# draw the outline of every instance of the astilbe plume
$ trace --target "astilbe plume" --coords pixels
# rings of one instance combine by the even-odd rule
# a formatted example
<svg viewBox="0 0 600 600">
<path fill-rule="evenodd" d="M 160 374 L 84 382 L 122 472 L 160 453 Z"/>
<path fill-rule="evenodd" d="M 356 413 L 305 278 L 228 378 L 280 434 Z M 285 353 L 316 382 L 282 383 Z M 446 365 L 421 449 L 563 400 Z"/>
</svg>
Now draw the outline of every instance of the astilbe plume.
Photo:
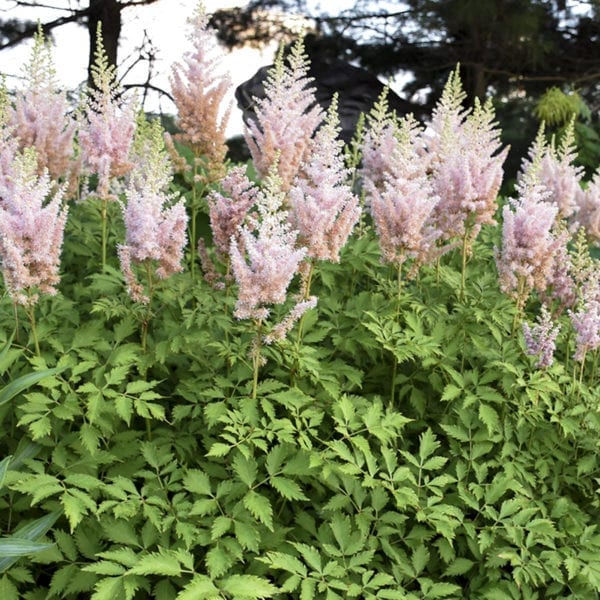
<svg viewBox="0 0 600 600">
<path fill-rule="evenodd" d="M 188 21 L 189 29 L 188 40 L 193 48 L 183 56 L 183 61 L 174 65 L 170 78 L 171 90 L 178 114 L 177 124 L 181 132 L 175 135 L 175 139 L 190 147 L 199 161 L 203 163 L 206 169 L 206 177 L 211 181 L 215 181 L 223 175 L 226 152 L 226 128 L 232 105 L 224 106 L 224 100 L 232 85 L 229 75 L 222 72 L 223 54 L 217 43 L 214 31 L 208 27 L 208 17 L 203 3 L 199 3 L 194 14 Z"/>
<path fill-rule="evenodd" d="M 537 176 L 549 192 L 546 201 L 555 203 L 559 208 L 558 216 L 565 219 L 573 219 L 577 211 L 577 204 L 576 200 L 583 172 L 583 168 L 573 165 L 577 155 L 574 132 L 574 124 L 572 120 L 566 130 L 558 147 L 554 136 L 549 144 L 546 141 L 544 133 L 544 124 L 539 129 L 536 139 L 529 152 L 528 158 L 524 158 L 519 177 L 525 177 L 531 169 L 539 170 Z"/>
<path fill-rule="evenodd" d="M 133 269 L 133 264 L 145 266 L 149 275 L 153 266 L 158 279 L 164 279 L 182 270 L 183 249 L 187 240 L 186 229 L 188 220 L 183 199 L 177 201 L 177 196 L 166 191 L 164 186 L 171 176 L 171 168 L 163 142 L 163 131 L 157 121 L 145 130 L 146 140 L 140 145 L 145 148 L 145 159 L 134 168 L 126 193 L 126 202 L 121 205 L 126 231 L 125 244 L 119 245 L 118 254 L 130 296 L 135 302 L 148 303 L 151 297 L 144 292 L 144 287 L 138 280 Z"/>
<path fill-rule="evenodd" d="M 594 271 L 589 273 L 589 277 L 582 287 L 581 294 L 577 311 L 570 311 L 569 314 L 573 327 L 576 333 L 576 351 L 573 359 L 579 361 L 583 361 L 588 351 L 600 348 L 600 271 L 596 265 Z"/>
<path fill-rule="evenodd" d="M 396 135 L 396 116 L 390 112 L 387 97 L 390 90 L 386 87 L 373 107 L 366 117 L 366 128 L 360 149 L 363 164 L 359 170 L 359 174 L 362 181 L 363 189 L 383 189 L 385 176 L 391 169 L 390 159 L 397 144 Z M 369 206 L 368 196 L 365 200 L 365 206 Z"/>
<path fill-rule="evenodd" d="M 531 327 L 527 322 L 523 322 L 523 330 L 527 353 L 532 356 L 536 356 L 538 360 L 536 364 L 537 368 L 542 369 L 548 368 L 552 365 L 556 346 L 556 339 L 560 330 L 560 324 L 553 321 L 552 316 L 550 312 L 545 305 L 542 305 L 540 313 L 536 320 L 537 322 Z"/>
<path fill-rule="evenodd" d="M 30 306 L 38 301 L 39 293 L 54 295 L 59 281 L 60 257 L 68 208 L 62 203 L 65 188 L 61 187 L 51 195 L 53 185 L 46 170 L 39 176 L 37 157 L 34 148 L 28 148 L 14 156 L 10 174 L 0 180 L 0 252 L 1 268 L 7 290 L 15 303 Z"/>
<path fill-rule="evenodd" d="M 239 228 L 243 223 L 251 207 L 256 203 L 259 190 L 246 175 L 246 168 L 242 166 L 234 166 L 221 181 L 222 192 L 213 190 L 208 197 L 210 224 L 217 256 L 222 260 L 229 256 L 232 237 L 239 236 Z"/>
<path fill-rule="evenodd" d="M 440 232 L 431 223 L 430 218 L 438 200 L 427 173 L 426 163 L 418 159 L 417 148 L 420 143 L 421 131 L 412 117 L 406 117 L 400 121 L 398 128 L 392 125 L 382 131 L 387 140 L 389 136 L 387 129 L 393 129 L 393 145 L 387 158 L 388 165 L 382 176 L 382 184 L 378 186 L 368 178 L 364 183 L 367 200 L 370 206 L 378 236 L 383 260 L 401 267 L 406 260 L 411 259 L 414 263 L 412 273 L 416 272 L 419 266 L 433 259 L 435 244 Z"/>
<path fill-rule="evenodd" d="M 75 159 L 74 138 L 77 126 L 76 120 L 69 115 L 69 106 L 65 92 L 58 86 L 51 50 L 45 40 L 40 26 L 34 37 L 34 44 L 30 60 L 25 67 L 23 80 L 26 85 L 15 94 L 14 109 L 10 111 L 9 121 L 18 137 L 20 149 L 35 147 L 38 160 L 38 174 L 47 169 L 51 178 L 55 180 L 66 180 L 70 185 L 70 190 L 74 191 L 80 162 Z"/>
<path fill-rule="evenodd" d="M 234 314 L 239 319 L 252 319 L 258 322 L 264 322 L 268 317 L 270 312 L 269 305 L 283 304 L 286 300 L 288 287 L 306 255 L 306 247 L 296 248 L 297 232 L 290 227 L 286 211 L 282 209 L 285 194 L 281 189 L 281 183 L 275 172 L 275 165 L 265 181 L 265 187 L 257 193 L 257 216 L 238 228 L 240 235 L 231 237 L 230 257 L 233 274 L 238 286 L 238 297 Z"/>
<path fill-rule="evenodd" d="M 348 183 L 350 170 L 344 167 L 343 142 L 339 138 L 339 121 L 337 113 L 337 98 L 334 98 L 328 110 L 325 122 L 317 132 L 311 144 L 309 155 L 301 166 L 300 171 L 288 193 L 290 223 L 299 233 L 298 242 L 307 248 L 307 256 L 314 259 L 339 262 L 339 255 L 360 215 L 359 199 L 353 193 Z"/>
<path fill-rule="evenodd" d="M 429 167 L 435 191 L 440 199 L 434 210 L 433 218 L 441 232 L 441 239 L 463 238 L 468 249 L 484 224 L 495 224 L 494 217 L 497 207 L 496 201 L 503 177 L 503 165 L 509 148 L 502 149 L 499 139 L 500 131 L 496 127 L 494 110 L 490 99 L 483 105 L 476 98 L 474 109 L 468 113 L 462 109 L 460 103 L 464 94 L 455 73 L 449 79 L 441 101 L 434 111 L 427 148 Z"/>
<path fill-rule="evenodd" d="M 0 185 L 5 185 L 12 172 L 12 165 L 15 157 L 19 149 L 19 143 L 15 131 L 15 127 L 11 124 L 10 113 L 12 109 L 9 100 L 7 90 L 3 83 L 0 86 Z"/>
<path fill-rule="evenodd" d="M 95 194 L 104 199 L 117 199 L 111 192 L 111 181 L 128 173 L 133 167 L 129 154 L 135 130 L 137 109 L 135 100 L 126 101 L 121 98 L 121 91 L 116 80 L 116 71 L 113 65 L 109 65 L 102 41 L 100 26 L 98 32 L 98 46 L 92 72 L 94 88 L 89 90 L 84 109 L 84 114 L 79 127 L 79 140 L 84 166 L 87 173 L 96 174 L 99 179 Z"/>
<path fill-rule="evenodd" d="M 585 189 L 579 188 L 576 195 L 577 212 L 574 226 L 578 228 L 583 227 L 590 242 L 597 246 L 600 246 L 600 170 L 597 170 Z"/>
<path fill-rule="evenodd" d="M 552 231 L 558 210 L 557 206 L 544 201 L 549 193 L 533 176 L 517 185 L 519 195 L 517 199 L 511 199 L 503 209 L 502 246 L 494 251 L 501 289 L 517 301 L 518 308 L 522 309 L 531 292 L 535 290 L 541 292 L 545 291 L 554 266 L 554 253 L 557 247 L 557 241 Z"/>
<path fill-rule="evenodd" d="M 299 40 L 294 44 L 286 62 L 283 57 L 283 50 L 280 50 L 264 84 L 265 98 L 256 99 L 255 118 L 248 121 L 245 125 L 245 137 L 256 169 L 261 177 L 265 177 L 271 170 L 276 164 L 283 191 L 288 191 L 301 164 L 308 156 L 312 136 L 323 120 L 324 114 L 317 102 L 313 88 L 309 87 L 312 80 L 308 75 L 309 61 L 304 52 L 303 42 Z"/>
</svg>

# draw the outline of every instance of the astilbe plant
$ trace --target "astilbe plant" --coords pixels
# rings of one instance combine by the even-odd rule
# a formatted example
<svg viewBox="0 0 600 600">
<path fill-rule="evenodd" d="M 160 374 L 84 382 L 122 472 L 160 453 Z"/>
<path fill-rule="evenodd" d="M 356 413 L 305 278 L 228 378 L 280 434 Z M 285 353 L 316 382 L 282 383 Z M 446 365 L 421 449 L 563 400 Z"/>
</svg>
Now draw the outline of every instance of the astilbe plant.
<svg viewBox="0 0 600 600">
<path fill-rule="evenodd" d="M 0 183 L 4 185 L 7 184 L 7 180 L 11 175 L 13 161 L 19 149 L 18 137 L 16 135 L 14 126 L 10 122 L 11 107 L 6 88 L 3 83 L 0 87 Z"/>
<path fill-rule="evenodd" d="M 584 229 L 590 241 L 597 246 L 600 246 L 600 169 L 594 173 L 593 178 L 584 189 L 580 187 L 576 193 L 575 199 L 577 206 L 577 210 L 575 218 L 575 225 Z"/>
<path fill-rule="evenodd" d="M 312 136 L 323 120 L 323 111 L 315 100 L 314 88 L 309 87 L 312 80 L 308 75 L 309 62 L 302 43 L 299 39 L 293 46 L 287 59 L 284 59 L 282 48 L 278 53 L 273 68 L 269 71 L 264 85 L 265 97 L 256 99 L 255 117 L 246 123 L 244 134 L 256 169 L 260 177 L 265 177 L 276 164 L 283 191 L 288 191 L 302 163 L 308 156 Z"/>
<path fill-rule="evenodd" d="M 93 88 L 89 89 L 84 108 L 84 113 L 79 125 L 78 139 L 82 154 L 84 170 L 88 174 L 95 174 L 99 180 L 93 194 L 101 198 L 113 200 L 116 198 L 111 189 L 111 184 L 114 180 L 127 174 L 133 167 L 129 154 L 135 131 L 137 109 L 135 100 L 125 100 L 116 77 L 116 68 L 109 64 L 102 40 L 100 25 L 97 34 L 97 49 L 92 70 Z"/>
<path fill-rule="evenodd" d="M 70 193 L 75 191 L 79 167 L 79 161 L 75 159 L 74 138 L 77 126 L 76 120 L 70 115 L 69 105 L 65 91 L 60 88 L 57 81 L 52 54 L 49 45 L 45 40 L 40 25 L 34 37 L 34 44 L 30 59 L 24 69 L 24 87 L 16 92 L 14 103 L 14 107 L 9 114 L 9 123 L 14 129 L 20 148 L 35 147 L 38 160 L 38 170 L 40 174 L 47 169 L 51 179 L 68 181 Z"/>
<path fill-rule="evenodd" d="M 387 166 L 378 177 L 380 184 L 368 177 L 364 182 L 367 203 L 370 207 L 378 237 L 383 261 L 395 265 L 398 270 L 398 281 L 400 287 L 402 266 L 407 260 L 413 263 L 408 276 L 414 275 L 420 266 L 429 262 L 435 257 L 436 251 L 435 246 L 441 232 L 433 225 L 432 214 L 439 199 L 434 191 L 425 161 L 420 161 L 418 157 L 418 149 L 421 143 L 421 130 L 412 117 L 406 117 L 400 121 L 399 127 L 392 123 L 380 131 L 381 147 L 386 146 L 389 152 L 386 158 Z"/>
<path fill-rule="evenodd" d="M 232 85 L 230 77 L 222 68 L 224 54 L 217 44 L 215 32 L 208 26 L 208 16 L 203 3 L 199 3 L 192 18 L 188 19 L 189 30 L 187 38 L 192 50 L 185 53 L 182 62 L 174 64 L 170 77 L 171 90 L 177 111 L 177 125 L 180 130 L 173 138 L 192 149 L 196 160 L 204 168 L 202 176 L 208 182 L 216 181 L 224 175 L 225 167 L 224 162 L 227 151 L 226 140 L 226 128 L 231 108 L 224 101 Z"/>
<path fill-rule="evenodd" d="M 546 201 L 555 203 L 559 208 L 558 217 L 571 220 L 576 219 L 577 207 L 577 197 L 584 169 L 573 164 L 577 156 L 574 129 L 574 124 L 572 120 L 567 127 L 559 144 L 553 135 L 550 144 L 546 142 L 543 123 L 538 132 L 536 139 L 529 152 L 528 158 L 524 159 L 519 177 L 526 177 L 531 169 L 539 169 L 538 177 L 549 192 Z"/>
<path fill-rule="evenodd" d="M 526 345 L 527 354 L 537 357 L 536 366 L 541 369 L 549 368 L 552 364 L 556 347 L 556 339 L 560 330 L 560 324 L 555 322 L 552 318 L 551 313 L 545 305 L 542 305 L 535 324 L 531 326 L 525 320 L 523 323 L 523 332 Z"/>
<path fill-rule="evenodd" d="M 37 157 L 34 148 L 29 148 L 14 156 L 10 175 L 0 182 L 0 252 L 1 268 L 6 288 L 14 303 L 28 307 L 36 349 L 39 354 L 33 307 L 38 302 L 39 294 L 55 295 L 59 281 L 60 257 L 68 208 L 63 203 L 64 188 L 58 188 L 48 200 L 54 186 L 46 170 L 39 176 Z"/>
<path fill-rule="evenodd" d="M 307 158 L 300 164 L 300 169 L 288 193 L 289 219 L 292 227 L 298 231 L 298 243 L 307 248 L 307 256 L 312 259 L 339 262 L 341 249 L 346 243 L 353 228 L 360 217 L 359 199 L 352 191 L 349 184 L 349 169 L 344 168 L 343 143 L 339 138 L 339 121 L 337 113 L 337 98 L 334 98 L 328 110 L 324 124 L 320 127 L 311 143 Z"/>
<path fill-rule="evenodd" d="M 463 264 L 470 251 L 471 246 L 484 224 L 494 224 L 494 215 L 497 209 L 497 196 L 503 179 L 503 165 L 509 148 L 501 149 L 500 132 L 495 121 L 495 115 L 491 100 L 482 105 L 476 98 L 474 108 L 468 111 L 462 108 L 464 93 L 457 70 L 449 78 L 441 98 L 434 110 L 427 142 L 427 158 L 435 192 L 440 199 L 435 208 L 433 217 L 441 234 L 441 240 L 448 241 L 457 238 L 463 241 Z"/>
<path fill-rule="evenodd" d="M 121 266 L 127 285 L 129 294 L 134 301 L 146 304 L 150 303 L 154 285 L 153 274 L 160 279 L 165 279 L 182 270 L 183 249 L 187 240 L 186 229 L 188 220 L 183 199 L 177 199 L 177 195 L 168 193 L 167 188 L 172 173 L 169 157 L 164 147 L 162 127 L 158 121 L 154 121 L 149 125 L 140 127 L 135 146 L 138 151 L 138 161 L 131 175 L 129 185 L 125 193 L 126 201 L 121 204 L 126 233 L 125 243 L 118 246 L 118 253 Z M 146 291 L 134 273 L 133 264 L 140 266 L 145 270 L 147 279 Z"/>
<path fill-rule="evenodd" d="M 502 241 L 501 247 L 496 249 L 496 265 L 498 270 L 501 289 L 517 302 L 517 312 L 521 312 L 532 290 L 544 291 L 553 270 L 554 262 L 553 257 L 557 244 L 553 229 L 558 209 L 556 205 L 544 202 L 549 192 L 533 178 L 516 186 L 519 194 L 518 199 L 510 199 L 503 209 Z"/>
</svg>

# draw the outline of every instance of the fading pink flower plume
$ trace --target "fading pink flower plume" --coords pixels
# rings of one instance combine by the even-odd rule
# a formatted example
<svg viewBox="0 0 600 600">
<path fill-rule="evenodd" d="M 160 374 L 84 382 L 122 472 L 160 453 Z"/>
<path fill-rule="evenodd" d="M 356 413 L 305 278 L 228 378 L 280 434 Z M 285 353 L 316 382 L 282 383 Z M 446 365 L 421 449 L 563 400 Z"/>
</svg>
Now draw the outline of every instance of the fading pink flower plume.
<svg viewBox="0 0 600 600">
<path fill-rule="evenodd" d="M 600 169 L 595 172 L 595 174 L 585 189 L 578 188 L 575 198 L 577 208 L 574 220 L 573 227 L 583 227 L 590 242 L 597 246 L 600 246 Z"/>
<path fill-rule="evenodd" d="M 313 88 L 309 87 L 311 79 L 308 75 L 309 61 L 304 52 L 303 42 L 299 40 L 293 47 L 286 63 L 281 50 L 278 54 L 274 66 L 269 72 L 264 85 L 266 97 L 256 100 L 255 118 L 246 122 L 245 137 L 256 169 L 261 177 L 266 177 L 275 164 L 277 167 L 282 189 L 287 192 L 301 164 L 308 156 L 311 138 L 323 119 L 324 113 L 316 101 Z"/>
<path fill-rule="evenodd" d="M 226 151 L 226 129 L 231 106 L 223 106 L 224 99 L 232 85 L 229 75 L 221 71 L 223 52 L 218 48 L 215 32 L 208 27 L 208 17 L 203 3 L 199 3 L 193 16 L 187 21 L 190 29 L 187 37 L 192 49 L 184 55 L 182 62 L 175 64 L 170 79 L 172 93 L 178 114 L 177 124 L 181 131 L 174 138 L 193 149 L 196 157 L 204 162 L 210 180 L 216 180 L 223 174 Z"/>
<path fill-rule="evenodd" d="M 74 141 L 77 123 L 70 115 L 70 109 L 65 92 L 59 88 L 49 45 L 45 41 L 40 25 L 34 37 L 34 45 L 30 60 L 24 70 L 24 88 L 17 91 L 15 96 L 14 109 L 9 112 L 9 122 L 18 137 L 19 148 L 35 147 L 38 160 L 38 174 L 47 169 L 51 178 L 57 181 L 64 180 L 70 184 L 70 190 L 74 191 L 79 165 L 75 158 Z"/>
<path fill-rule="evenodd" d="M 79 140 L 85 169 L 88 173 L 98 175 L 98 185 L 94 194 L 104 199 L 116 199 L 111 192 L 111 184 L 113 180 L 128 173 L 133 167 L 129 153 L 135 130 L 137 109 L 134 101 L 123 100 L 116 78 L 114 66 L 109 66 L 99 27 L 98 32 L 98 48 L 92 72 L 95 88 L 89 91 L 79 129 Z"/>
<path fill-rule="evenodd" d="M 29 148 L 15 155 L 10 172 L 0 179 L 0 265 L 7 289 L 14 302 L 23 305 L 32 305 L 36 303 L 40 293 L 54 295 L 59 279 L 60 256 L 68 208 L 62 204 L 64 188 L 60 188 L 51 195 L 53 186 L 47 171 L 38 176 L 38 161 L 34 148 Z"/>
<path fill-rule="evenodd" d="M 581 296 L 579 303 L 578 311 L 568 312 L 574 329 L 576 333 L 576 351 L 573 359 L 579 361 L 583 361 L 588 351 L 600 348 L 600 271 L 596 265 L 595 270 L 589 274 L 589 277 L 582 287 Z"/>
<path fill-rule="evenodd" d="M 301 165 L 300 171 L 288 192 L 289 206 L 289 219 L 293 228 L 299 231 L 299 243 L 307 248 L 307 255 L 315 259 L 339 262 L 339 255 L 360 215 L 359 199 L 353 193 L 348 183 L 349 169 L 344 168 L 343 143 L 339 138 L 339 120 L 337 114 L 337 98 L 335 98 L 329 108 L 325 122 L 317 132 L 314 139 L 311 143 L 309 155 Z"/>
<path fill-rule="evenodd" d="M 230 257 L 233 274 L 238 285 L 238 298 L 234 314 L 239 319 L 252 319 L 258 321 L 267 320 L 270 310 L 269 305 L 283 304 L 286 300 L 288 287 L 306 254 L 306 248 L 296 248 L 297 231 L 292 229 L 288 223 L 286 211 L 282 209 L 285 193 L 281 191 L 280 182 L 274 171 L 275 165 L 272 173 L 265 179 L 265 187 L 258 192 L 256 206 L 258 213 L 256 219 L 239 227 L 239 235 L 231 237 Z"/>
<path fill-rule="evenodd" d="M 412 117 L 406 117 L 400 121 L 398 126 L 392 123 L 382 130 L 381 135 L 388 145 L 389 154 L 386 158 L 387 165 L 378 177 L 378 183 L 369 178 L 365 179 L 366 200 L 370 207 L 379 238 L 383 261 L 400 266 L 407 260 L 414 260 L 414 269 L 430 261 L 434 257 L 436 240 L 441 235 L 432 222 L 432 214 L 439 200 L 428 175 L 426 162 L 419 160 L 418 152 L 421 142 L 421 131 Z"/>
<path fill-rule="evenodd" d="M 556 344 L 556 339 L 560 330 L 560 324 L 553 321 L 550 311 L 543 305 L 534 325 L 530 326 L 527 322 L 523 322 L 523 331 L 528 355 L 536 356 L 538 360 L 536 364 L 537 368 L 542 369 L 548 368 L 552 365 Z"/>
<path fill-rule="evenodd" d="M 128 292 L 134 301 L 148 303 L 150 299 L 144 292 L 144 286 L 138 281 L 132 264 L 152 266 L 157 277 L 163 279 L 182 270 L 183 250 L 187 241 L 186 227 L 188 219 L 183 199 L 177 199 L 177 195 L 167 193 L 165 182 L 169 182 L 171 171 L 170 165 L 163 143 L 163 132 L 157 120 L 148 127 L 142 129 L 141 135 L 148 136 L 140 144 L 145 150 L 145 160 L 137 164 L 131 176 L 122 210 L 126 231 L 125 243 L 117 247 L 122 270 L 128 286 Z"/>
</svg>

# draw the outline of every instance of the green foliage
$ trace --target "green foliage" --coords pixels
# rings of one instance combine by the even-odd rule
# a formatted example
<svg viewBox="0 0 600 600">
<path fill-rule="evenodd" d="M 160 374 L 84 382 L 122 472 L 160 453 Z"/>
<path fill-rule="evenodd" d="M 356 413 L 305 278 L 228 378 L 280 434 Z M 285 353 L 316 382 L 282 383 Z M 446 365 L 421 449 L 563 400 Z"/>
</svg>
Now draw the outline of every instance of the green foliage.
<svg viewBox="0 0 600 600">
<path fill-rule="evenodd" d="M 301 344 L 293 331 L 287 340 L 268 348 L 254 399 L 252 395 L 251 331 L 231 317 L 233 298 L 185 272 L 157 290 L 144 351 L 141 342 L 143 314 L 128 300 L 113 257 L 104 274 L 96 274 L 93 221 L 100 218 L 84 205 L 74 205 L 65 246 L 62 294 L 40 301 L 38 321 L 41 356 L 34 355 L 23 320 L 16 325 L 6 297 L 0 329 L 13 340 L 0 354 L 4 388 L 0 410 L 5 460 L 3 505 L 2 598 L 126 599 L 399 598 L 590 598 L 600 592 L 599 415 L 592 356 L 581 383 L 567 369 L 574 340 L 562 336 L 555 365 L 537 372 L 512 329 L 514 306 L 499 291 L 492 263 L 498 228 L 485 228 L 468 263 L 464 301 L 459 300 L 461 256 L 450 254 L 403 287 L 398 318 L 394 274 L 379 261 L 377 241 L 368 219 L 343 252 L 342 265 L 318 264 L 311 289 L 319 296 L 319 307 L 305 316 Z"/>
</svg>

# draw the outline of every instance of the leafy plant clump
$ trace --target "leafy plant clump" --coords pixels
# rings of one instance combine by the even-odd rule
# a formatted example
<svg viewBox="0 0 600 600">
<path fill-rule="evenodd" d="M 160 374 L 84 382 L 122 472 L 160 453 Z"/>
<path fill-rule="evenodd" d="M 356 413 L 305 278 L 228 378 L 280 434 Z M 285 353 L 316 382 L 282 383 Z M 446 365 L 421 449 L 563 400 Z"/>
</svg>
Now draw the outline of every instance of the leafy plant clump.
<svg viewBox="0 0 600 600">
<path fill-rule="evenodd" d="M 490 103 L 465 109 L 458 70 L 451 75 L 428 129 L 389 113 L 383 96 L 348 149 L 336 140 L 335 104 L 326 114 L 313 107 L 302 47 L 298 44 L 287 61 L 280 55 L 252 131 L 262 171 L 251 178 L 244 167 L 213 163 L 192 133 L 163 145 L 161 128 L 138 118 L 132 140 L 112 138 L 96 96 L 93 123 L 121 150 L 119 170 L 95 148 L 96 168 L 75 154 L 62 176 L 49 178 L 39 150 L 19 148 L 7 99 L 1 116 L 0 209 L 6 226 L 0 225 L 0 252 L 4 283 L 0 321 L 0 440 L 0 597 L 4 599 L 180 600 L 257 599 L 592 598 L 600 593 L 600 395 L 599 388 L 600 288 L 593 215 L 598 180 L 581 187 L 567 136 L 558 147 L 539 136 L 524 167 L 515 198 L 497 198 L 506 150 L 501 149 Z M 186 59 L 190 77 L 204 77 L 193 61 L 214 61 L 203 11 L 192 20 L 194 49 Z M 52 205 L 53 236 L 44 244 L 32 224 Z M 304 121 L 284 129 L 281 109 L 292 97 Z M 60 249 L 60 278 L 56 259 L 44 262 L 40 247 Z M 111 112 L 120 110 L 112 82 L 104 102 Z M 205 118 L 216 112 L 204 97 Z"/>
</svg>

